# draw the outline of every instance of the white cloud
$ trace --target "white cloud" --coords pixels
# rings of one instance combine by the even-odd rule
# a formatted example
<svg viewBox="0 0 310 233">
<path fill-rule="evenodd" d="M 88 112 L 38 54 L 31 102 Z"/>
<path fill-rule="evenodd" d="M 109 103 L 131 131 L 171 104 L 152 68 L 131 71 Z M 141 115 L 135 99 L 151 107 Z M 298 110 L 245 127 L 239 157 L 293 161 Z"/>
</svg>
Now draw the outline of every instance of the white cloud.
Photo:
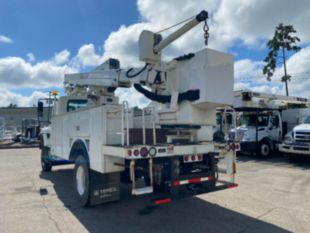
<svg viewBox="0 0 310 233">
<path fill-rule="evenodd" d="M 82 64 L 80 65 L 87 66 L 98 66 L 102 61 L 102 60 L 101 56 L 96 54 L 95 48 L 93 44 L 86 44 L 82 46 L 81 46 L 76 57 L 77 61 Z"/>
<path fill-rule="evenodd" d="M 55 54 L 54 58 L 51 60 L 57 65 L 62 65 L 68 62 L 70 56 L 70 52 L 66 49 L 67 50 L 64 50 L 60 52 Z"/>
<path fill-rule="evenodd" d="M 138 59 L 139 55 L 138 46 L 137 42 L 140 34 L 143 29 L 147 28 L 148 23 L 139 23 L 127 27 L 122 25 L 117 32 L 112 32 L 109 36 L 104 43 L 104 59 L 111 57 L 119 59 L 121 63 L 121 66 L 126 67 L 142 65 L 141 64 Z"/>
<path fill-rule="evenodd" d="M 36 63 L 37 64 L 32 64 L 19 57 L 6 57 L 4 58 L 0 58 L 0 77 L 1 87 L 10 89 L 31 88 L 38 89 L 38 88 L 61 87 L 63 82 L 64 74 L 69 73 L 75 72 L 77 71 L 65 64 L 63 65 L 57 65 L 53 60 L 49 60 Z"/>
<path fill-rule="evenodd" d="M 255 79 L 255 80 L 259 79 L 263 79 L 262 68 L 262 67 L 264 63 L 259 61 L 253 61 L 249 59 L 241 59 L 243 60 L 239 60 L 234 63 L 235 73 L 235 80 L 240 81 L 247 81 Z"/>
<path fill-rule="evenodd" d="M 13 40 L 10 38 L 6 36 L 2 35 L 0 35 L 0 43 L 13 43 Z"/>
<path fill-rule="evenodd" d="M 232 1 L 228 0 L 223 0 L 218 9 L 214 14 L 214 20 L 217 34 L 229 38 L 230 44 L 236 40 L 239 39 L 246 44 L 256 44 L 260 38 L 268 38 L 272 36 L 275 26 L 281 22 L 294 25 L 303 41 L 306 42 L 310 40 L 310 33 L 306 26 L 310 19 L 309 9 L 310 5 L 309 1 L 304 0 L 296 2 L 287 0 L 263 0 L 259 1 L 253 0 L 236 0 Z"/>
<path fill-rule="evenodd" d="M 18 107 L 27 107 L 37 105 L 38 99 L 47 97 L 47 94 L 42 92 L 36 91 L 35 91 L 29 96 L 25 96 L 9 91 L 6 89 L 1 88 L 0 91 L 0 107 L 6 107 L 10 104 L 17 104 Z"/>
<path fill-rule="evenodd" d="M 121 103 L 124 101 L 128 101 L 130 107 L 138 106 L 141 107 L 146 107 L 151 101 L 145 97 L 141 94 L 136 91 L 133 87 L 132 87 L 128 89 L 124 88 L 119 88 L 117 89 L 115 94 L 119 97 L 119 102 Z"/>
</svg>

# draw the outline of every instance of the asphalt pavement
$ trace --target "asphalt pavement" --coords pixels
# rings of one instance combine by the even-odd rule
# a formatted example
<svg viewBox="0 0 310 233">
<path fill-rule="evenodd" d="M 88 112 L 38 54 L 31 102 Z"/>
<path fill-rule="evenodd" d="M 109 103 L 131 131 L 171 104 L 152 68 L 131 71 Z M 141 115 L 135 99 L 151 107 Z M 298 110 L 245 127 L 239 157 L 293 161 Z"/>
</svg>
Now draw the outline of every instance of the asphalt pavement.
<svg viewBox="0 0 310 233">
<path fill-rule="evenodd" d="M 59 232 L 63 233 L 96 232 L 141 232 L 146 233 L 175 232 L 179 233 L 208 232 L 224 233 L 259 232 L 310 232 L 310 162 L 304 161 L 297 163 L 291 163 L 279 155 L 267 160 L 262 159 L 252 156 L 238 156 L 237 178 L 238 188 L 221 191 L 184 199 L 163 205 L 155 209 L 148 209 L 149 196 L 133 197 L 124 192 L 121 201 L 88 208 L 81 208 L 75 200 L 73 190 L 73 173 L 72 166 L 63 166 L 55 167 L 51 173 L 40 173 L 39 148 L 29 149 L 0 149 L 0 233 L 37 233 Z"/>
</svg>

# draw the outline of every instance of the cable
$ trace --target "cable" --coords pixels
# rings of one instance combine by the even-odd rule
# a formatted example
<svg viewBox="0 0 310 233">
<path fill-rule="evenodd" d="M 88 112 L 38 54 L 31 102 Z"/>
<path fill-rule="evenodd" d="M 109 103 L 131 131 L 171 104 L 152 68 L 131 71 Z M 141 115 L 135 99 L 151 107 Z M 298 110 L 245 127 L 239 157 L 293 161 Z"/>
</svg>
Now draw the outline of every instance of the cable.
<svg viewBox="0 0 310 233">
<path fill-rule="evenodd" d="M 134 68 L 130 68 L 126 73 L 126 77 L 129 78 L 133 78 L 139 75 L 140 74 L 147 68 L 148 64 L 147 62 L 144 67 L 139 71 L 136 73 L 131 75 L 129 74 L 133 69 Z"/>
<path fill-rule="evenodd" d="M 135 89 L 146 97 L 151 100 L 156 101 L 160 103 L 169 103 L 171 100 L 171 95 L 161 95 L 151 92 L 144 88 L 139 84 L 135 83 L 134 86 Z M 189 101 L 194 101 L 199 99 L 200 97 L 200 93 L 199 89 L 195 89 L 197 90 L 189 90 L 185 92 L 181 93 L 179 93 L 178 98 L 178 103 L 179 103 L 186 100 Z"/>
<path fill-rule="evenodd" d="M 170 29 L 177 26 L 190 20 L 196 17 L 197 16 L 193 16 L 180 22 L 176 24 L 163 29 L 155 33 L 156 34 L 157 34 Z"/>
</svg>

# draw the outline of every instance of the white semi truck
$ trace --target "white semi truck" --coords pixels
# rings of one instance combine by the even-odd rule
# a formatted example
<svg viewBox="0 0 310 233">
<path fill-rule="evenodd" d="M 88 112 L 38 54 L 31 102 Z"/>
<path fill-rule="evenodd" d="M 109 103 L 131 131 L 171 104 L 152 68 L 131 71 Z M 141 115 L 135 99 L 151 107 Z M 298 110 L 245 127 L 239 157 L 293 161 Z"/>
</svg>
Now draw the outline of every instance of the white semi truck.
<svg viewBox="0 0 310 233">
<path fill-rule="evenodd" d="M 236 157 L 235 153 L 238 145 L 231 141 L 213 142 L 213 130 L 216 124 L 216 107 L 232 106 L 233 94 L 233 56 L 221 52 L 205 48 L 200 51 L 179 57 L 169 62 L 161 61 L 161 52 L 166 46 L 201 22 L 206 22 L 208 15 L 206 11 L 202 11 L 178 30 L 164 39 L 161 35 L 148 31 L 142 31 L 139 40 L 140 60 L 145 62 L 145 66 L 141 68 L 122 69 L 117 59 L 110 59 L 89 73 L 69 74 L 65 76 L 65 90 L 68 96 L 62 96 L 55 101 L 52 111 L 51 124 L 41 130 L 41 162 L 43 171 L 50 171 L 52 166 L 71 162 L 75 164 L 74 172 L 75 192 L 80 203 L 84 206 L 118 200 L 120 196 L 120 183 L 130 183 L 132 196 L 153 193 L 159 194 L 154 204 L 170 202 L 173 198 L 235 187 Z M 126 101 L 121 104 L 114 91 L 119 87 L 128 88 L 132 86 L 150 100 L 151 104 L 136 114 Z M 205 31 L 205 38 L 209 34 Z"/>
<path fill-rule="evenodd" d="M 293 127 L 300 123 L 298 121 L 310 112 L 309 106 L 310 100 L 305 98 L 293 97 L 261 93 L 249 91 L 234 91 L 234 108 L 237 113 L 237 124 L 240 126 L 230 131 L 236 141 L 240 141 L 240 152 L 255 153 L 260 155 L 263 157 L 268 157 L 275 151 L 279 149 L 279 144 L 282 143 L 285 134 L 293 129 Z"/>
</svg>

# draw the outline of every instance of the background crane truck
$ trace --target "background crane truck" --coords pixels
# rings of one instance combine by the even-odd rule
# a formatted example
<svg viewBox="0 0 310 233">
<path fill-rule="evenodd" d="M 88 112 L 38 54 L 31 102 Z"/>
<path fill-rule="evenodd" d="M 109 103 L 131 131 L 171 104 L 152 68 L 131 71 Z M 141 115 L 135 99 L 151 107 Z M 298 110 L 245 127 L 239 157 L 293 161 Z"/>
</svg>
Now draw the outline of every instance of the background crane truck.
<svg viewBox="0 0 310 233">
<path fill-rule="evenodd" d="M 296 97 L 292 97 L 248 91 L 234 91 L 234 108 L 237 113 L 238 120 L 237 121 L 239 126 L 231 131 L 232 136 L 231 137 L 240 142 L 240 152 L 255 153 L 260 155 L 263 157 L 269 157 L 271 154 L 279 149 L 279 145 L 283 142 L 285 134 L 291 131 L 293 127 L 299 124 L 301 119 L 310 115 L 310 99 Z"/>
<path fill-rule="evenodd" d="M 238 145 L 233 142 L 213 142 L 213 134 L 216 123 L 216 107 L 232 106 L 233 94 L 233 56 L 221 52 L 205 48 L 200 51 L 179 57 L 167 62 L 161 61 L 161 51 L 168 45 L 201 22 L 206 22 L 208 15 L 206 11 L 202 11 L 179 29 L 163 39 L 161 35 L 148 31 L 142 31 L 139 40 L 139 57 L 146 65 L 142 68 L 122 69 L 117 59 L 109 59 L 91 72 L 65 75 L 65 90 L 67 95 L 57 99 L 53 106 L 50 125 L 41 130 L 41 162 L 43 171 L 50 171 L 52 166 L 71 162 L 75 164 L 74 172 L 75 190 L 79 202 L 83 206 L 118 200 L 120 196 L 120 183 L 130 183 L 132 196 L 153 193 L 159 194 L 154 204 L 170 202 L 174 198 L 235 187 L 235 151 Z M 153 102 L 136 114 L 126 100 L 120 105 L 118 97 L 114 93 L 118 87 L 128 88 L 132 86 Z"/>
</svg>

